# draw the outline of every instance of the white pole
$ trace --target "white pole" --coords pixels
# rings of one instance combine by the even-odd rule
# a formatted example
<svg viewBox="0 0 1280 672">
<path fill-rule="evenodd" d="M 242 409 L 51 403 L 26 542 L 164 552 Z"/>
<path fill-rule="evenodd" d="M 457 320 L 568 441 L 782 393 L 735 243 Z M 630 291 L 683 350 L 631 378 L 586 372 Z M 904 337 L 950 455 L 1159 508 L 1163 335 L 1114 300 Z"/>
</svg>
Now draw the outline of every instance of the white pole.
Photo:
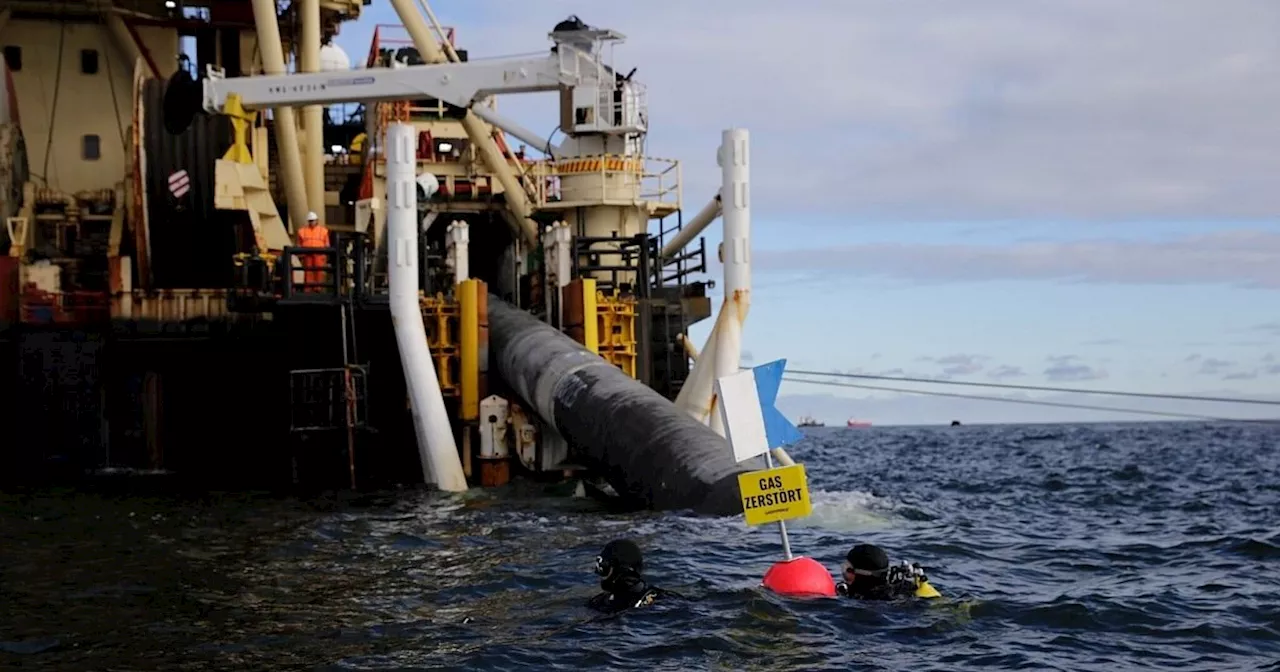
<svg viewBox="0 0 1280 672">
<path fill-rule="evenodd" d="M 739 372 L 741 362 L 742 339 L 745 320 L 750 307 L 751 274 L 750 263 L 750 230 L 748 132 L 743 129 L 730 129 L 723 132 L 719 158 L 722 171 L 721 204 L 723 231 L 720 255 L 724 270 L 724 302 L 722 310 L 730 312 L 721 324 L 714 354 L 716 379 Z M 710 426 L 723 435 L 719 413 L 710 416 Z"/>
<path fill-rule="evenodd" d="M 743 326 L 750 307 L 751 273 L 750 268 L 749 135 L 745 129 L 730 129 L 722 132 L 722 144 L 716 156 L 723 172 L 719 201 L 724 233 L 720 251 L 724 272 L 724 299 L 714 327 L 676 400 L 676 405 L 723 436 L 724 429 L 715 405 L 713 389 L 715 379 L 738 372 L 741 360 Z"/>
<path fill-rule="evenodd" d="M 780 520 L 778 523 L 785 558 L 788 562 L 793 560 L 793 555 L 790 547 L 788 533 L 785 525 L 785 521 Z M 772 451 L 764 452 L 767 468 L 772 469 L 774 466 L 771 455 Z"/>
<path fill-rule="evenodd" d="M 388 126 L 386 142 L 386 171 L 390 306 L 396 339 L 402 362 L 425 481 L 445 491 L 467 491 L 467 483 L 427 342 L 419 295 L 418 253 L 417 188 L 415 180 L 416 156 L 416 130 L 409 124 L 393 123 Z"/>
<path fill-rule="evenodd" d="M 450 249 L 454 267 L 455 279 L 455 284 L 459 284 L 469 278 L 469 226 L 467 222 L 462 220 L 456 220 L 450 224 L 447 232 Z"/>
<path fill-rule="evenodd" d="M 722 171 L 721 205 L 723 228 L 723 239 L 721 252 L 722 262 L 724 266 L 725 300 L 738 306 L 738 323 L 743 324 L 750 305 L 751 277 L 751 261 L 750 238 L 751 220 L 750 205 L 749 134 L 745 129 L 730 129 L 723 132 L 723 141 L 719 155 Z"/>
</svg>

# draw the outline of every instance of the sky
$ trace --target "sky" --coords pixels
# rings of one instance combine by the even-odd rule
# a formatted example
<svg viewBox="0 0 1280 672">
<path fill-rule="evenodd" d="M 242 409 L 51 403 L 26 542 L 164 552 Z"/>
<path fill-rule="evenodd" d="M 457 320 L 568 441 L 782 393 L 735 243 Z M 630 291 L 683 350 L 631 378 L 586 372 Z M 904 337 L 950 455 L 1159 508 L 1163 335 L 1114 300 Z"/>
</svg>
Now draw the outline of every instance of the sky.
<svg viewBox="0 0 1280 672">
<path fill-rule="evenodd" d="M 431 8 L 473 58 L 544 52 L 552 26 L 572 14 L 627 35 L 614 62 L 648 87 L 650 131 L 647 154 L 682 160 L 685 211 L 691 216 L 716 193 L 721 176 L 714 160 L 722 129 L 739 126 L 751 132 L 752 305 L 743 336 L 745 363 L 787 358 L 790 369 L 1163 393 L 1280 399 L 1280 124 L 1274 120 L 1280 97 L 1280 4 L 1269 0 L 1096 0 L 1050 1 L 726 0 L 621 2 L 480 0 L 435 0 Z M 889 424 L 1144 420 L 1154 416 L 906 394 L 787 382 L 779 406 L 794 418 L 806 413 L 833 424 L 851 417 Z M 1235 418 L 1276 418 L 1280 406 L 1134 400 L 1025 392 L 1020 398 Z M 557 125 L 553 93 L 501 97 L 498 109 L 526 127 L 549 132 Z M 367 53 L 374 24 L 399 23 L 387 2 L 376 2 L 358 23 L 344 25 L 338 41 L 359 63 Z M 847 382 L 991 396 L 1014 394 L 995 390 L 863 380 Z M 710 320 L 693 328 L 695 343 L 706 341 Z M 718 224 L 707 230 L 709 250 L 720 241 Z M 720 267 L 713 264 L 707 277 L 722 286 Z"/>
</svg>

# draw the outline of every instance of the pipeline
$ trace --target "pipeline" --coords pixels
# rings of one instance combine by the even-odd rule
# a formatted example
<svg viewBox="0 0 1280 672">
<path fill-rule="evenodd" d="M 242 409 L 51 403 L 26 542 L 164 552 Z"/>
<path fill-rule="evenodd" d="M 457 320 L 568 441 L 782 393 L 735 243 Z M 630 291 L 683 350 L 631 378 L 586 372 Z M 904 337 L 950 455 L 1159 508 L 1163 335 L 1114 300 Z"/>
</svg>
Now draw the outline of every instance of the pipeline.
<svg viewBox="0 0 1280 672">
<path fill-rule="evenodd" d="M 491 363 L 524 404 L 569 441 L 574 457 L 599 470 L 612 487 L 628 502 L 660 510 L 687 509 L 707 515 L 734 515 L 742 513 L 737 475 L 761 466 L 736 463 L 725 439 L 674 406 L 670 401 L 549 325 L 490 294 L 488 310 Z"/>
</svg>

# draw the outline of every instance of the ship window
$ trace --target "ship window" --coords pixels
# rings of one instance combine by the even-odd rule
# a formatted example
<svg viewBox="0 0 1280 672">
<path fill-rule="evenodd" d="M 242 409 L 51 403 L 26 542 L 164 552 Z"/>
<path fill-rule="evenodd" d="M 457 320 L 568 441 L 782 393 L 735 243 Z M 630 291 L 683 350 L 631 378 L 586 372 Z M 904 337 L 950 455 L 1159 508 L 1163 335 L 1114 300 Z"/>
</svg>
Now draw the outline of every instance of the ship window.
<svg viewBox="0 0 1280 672">
<path fill-rule="evenodd" d="M 4 59 L 7 66 L 10 71 L 20 71 L 22 68 L 22 50 L 20 46 L 12 45 L 8 45 L 3 48 Z"/>
<path fill-rule="evenodd" d="M 96 160 L 100 158 L 100 137 L 95 134 L 83 135 L 83 158 L 86 160 Z"/>
<path fill-rule="evenodd" d="M 91 75 L 97 73 L 99 69 L 99 55 L 97 50 L 93 49 L 83 49 L 81 52 L 81 65 L 82 73 Z"/>
</svg>

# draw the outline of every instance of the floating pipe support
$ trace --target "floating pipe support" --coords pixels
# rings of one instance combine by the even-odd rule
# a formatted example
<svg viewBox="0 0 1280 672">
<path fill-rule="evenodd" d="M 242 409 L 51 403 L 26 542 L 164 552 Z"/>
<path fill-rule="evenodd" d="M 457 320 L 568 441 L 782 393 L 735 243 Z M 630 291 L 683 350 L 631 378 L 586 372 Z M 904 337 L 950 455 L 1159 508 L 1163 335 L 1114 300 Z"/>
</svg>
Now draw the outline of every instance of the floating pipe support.
<svg viewBox="0 0 1280 672">
<path fill-rule="evenodd" d="M 703 514 L 731 516 L 742 513 L 737 475 L 759 466 L 736 462 L 725 440 L 674 406 L 667 399 L 548 324 L 490 294 L 488 305 L 491 365 L 527 407 L 565 438 L 575 450 L 574 457 L 597 469 L 623 498 L 630 503 L 661 510 L 690 509 Z"/>
<path fill-rule="evenodd" d="M 722 183 L 719 199 L 724 234 L 720 249 L 720 257 L 724 270 L 724 300 L 714 326 L 705 344 L 676 400 L 679 407 L 723 436 L 724 432 L 713 391 L 715 379 L 737 372 L 741 364 L 742 331 L 750 306 L 751 270 L 750 266 L 749 133 L 744 129 L 727 129 L 722 134 L 722 143 L 717 154 L 718 162 L 722 169 Z"/>
<path fill-rule="evenodd" d="M 393 123 L 388 126 L 386 141 L 386 174 L 390 301 L 392 321 L 410 400 L 411 410 L 425 481 L 445 491 L 462 492 L 467 490 L 467 483 L 427 341 L 419 294 L 418 253 L 417 188 L 415 179 L 417 132 L 411 124 Z"/>
</svg>

